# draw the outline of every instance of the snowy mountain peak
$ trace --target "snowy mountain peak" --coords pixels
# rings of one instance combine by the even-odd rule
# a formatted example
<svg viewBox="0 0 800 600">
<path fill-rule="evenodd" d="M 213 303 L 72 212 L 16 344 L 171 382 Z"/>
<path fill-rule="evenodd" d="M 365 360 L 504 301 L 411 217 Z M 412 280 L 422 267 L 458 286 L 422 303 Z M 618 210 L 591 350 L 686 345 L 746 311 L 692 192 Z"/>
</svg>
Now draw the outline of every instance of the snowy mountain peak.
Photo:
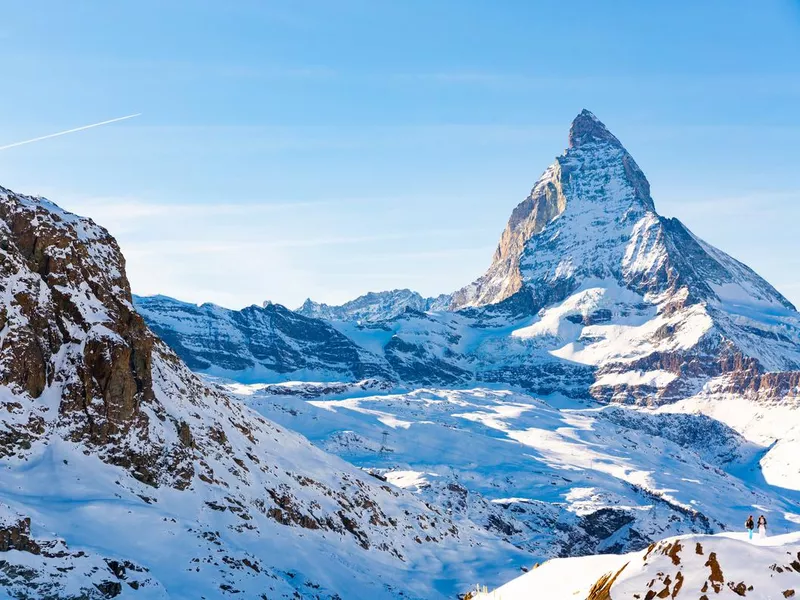
<svg viewBox="0 0 800 600">
<path fill-rule="evenodd" d="M 700 354 L 719 355 L 723 365 L 706 369 L 708 376 L 739 369 L 724 358 L 740 352 L 756 360 L 761 370 L 788 371 L 800 368 L 800 315 L 778 291 L 745 265 L 696 237 L 679 220 L 662 218 L 656 211 L 646 177 L 629 153 L 595 116 L 584 110 L 572 124 L 569 147 L 539 178 L 528 197 L 513 210 L 489 268 L 478 280 L 454 293 L 451 309 L 497 305 L 521 307 L 525 315 L 542 320 L 517 334 L 535 347 L 548 346 L 550 354 L 569 361 L 619 370 L 630 368 L 630 348 L 640 343 L 650 354 L 643 368 L 665 367 L 684 375 L 671 354 L 689 348 Z M 641 327 L 642 339 L 611 340 L 621 331 L 633 332 L 632 326 Z M 600 322 L 623 325 L 626 329 L 597 329 Z M 610 394 L 600 394 L 598 383 L 593 389 L 594 395 L 611 396 L 619 393 L 616 384 Z M 670 394 L 687 393 L 673 384 Z M 628 366 L 610 366 L 620 360 Z M 767 388 L 783 389 L 773 383 Z"/>
<path fill-rule="evenodd" d="M 579 115 L 574 119 L 571 125 L 569 135 L 569 147 L 573 148 L 594 142 L 604 142 L 612 144 L 619 147 L 623 147 L 619 141 L 594 114 L 586 109 L 583 109 Z"/>
<path fill-rule="evenodd" d="M 341 305 L 330 305 L 313 301 L 309 298 L 295 312 L 308 317 L 333 321 L 353 321 L 376 322 L 398 317 L 408 310 L 421 312 L 443 310 L 447 308 L 450 302 L 450 296 L 444 295 L 428 298 L 424 298 L 418 293 L 408 289 L 395 289 L 390 291 L 376 292 L 370 292 Z"/>
<path fill-rule="evenodd" d="M 515 208 L 502 235 L 491 266 L 482 277 L 454 294 L 452 308 L 479 306 L 501 302 L 522 290 L 526 283 L 541 280 L 549 282 L 547 286 L 528 286 L 537 297 L 536 303 L 542 305 L 557 298 L 563 286 L 553 285 L 557 281 L 575 280 L 579 269 L 594 278 L 620 278 L 627 245 L 638 223 L 647 216 L 653 223 L 658 221 L 648 182 L 640 168 L 618 140 L 591 112 L 584 110 L 576 117 L 570 128 L 568 148 L 539 178 L 528 197 Z"/>
</svg>

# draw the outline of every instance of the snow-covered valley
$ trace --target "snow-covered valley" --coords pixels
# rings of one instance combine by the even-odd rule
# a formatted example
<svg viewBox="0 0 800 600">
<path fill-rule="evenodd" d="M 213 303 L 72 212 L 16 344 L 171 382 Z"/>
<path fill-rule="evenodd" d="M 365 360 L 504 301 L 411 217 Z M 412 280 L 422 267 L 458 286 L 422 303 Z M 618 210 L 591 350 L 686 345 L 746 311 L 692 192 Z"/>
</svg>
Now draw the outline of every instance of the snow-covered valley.
<svg viewBox="0 0 800 600">
<path fill-rule="evenodd" d="M 530 553 L 534 559 L 634 550 L 664 537 L 688 533 L 713 533 L 741 528 L 742 514 L 756 509 L 768 513 L 775 532 L 787 533 L 800 527 L 800 493 L 766 483 L 763 465 L 774 463 L 767 447 L 747 440 L 731 428 L 705 415 L 658 412 L 577 401 L 560 396 L 541 398 L 505 389 L 421 389 L 399 394 L 333 394 L 312 400 L 270 386 L 227 384 L 246 403 L 271 420 L 301 432 L 317 446 L 418 495 L 430 503 L 466 517 Z M 796 464 L 789 463 L 782 472 L 785 476 L 796 471 Z"/>
</svg>

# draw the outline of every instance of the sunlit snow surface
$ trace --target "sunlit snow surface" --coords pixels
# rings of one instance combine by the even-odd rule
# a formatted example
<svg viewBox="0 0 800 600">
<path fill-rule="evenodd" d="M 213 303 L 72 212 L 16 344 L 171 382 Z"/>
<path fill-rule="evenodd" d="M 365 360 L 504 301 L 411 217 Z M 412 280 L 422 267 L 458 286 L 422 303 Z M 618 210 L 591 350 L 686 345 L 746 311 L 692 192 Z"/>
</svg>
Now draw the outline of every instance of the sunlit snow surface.
<svg viewBox="0 0 800 600">
<path fill-rule="evenodd" d="M 255 430 L 257 451 L 267 462 L 281 465 L 275 472 L 279 484 L 302 501 L 317 503 L 317 513 L 333 502 L 320 485 L 297 485 L 296 476 L 308 477 L 335 491 L 347 493 L 346 486 L 364 477 L 368 482 L 358 484 L 388 517 L 399 522 L 399 528 L 387 527 L 370 540 L 371 548 L 365 551 L 351 535 L 281 524 L 251 509 L 251 501 L 267 498 L 266 490 L 276 485 L 266 481 L 246 487 L 231 480 L 230 488 L 207 485 L 195 478 L 191 490 L 181 491 L 166 487 L 153 488 L 137 481 L 121 470 L 84 453 L 81 446 L 53 438 L 47 447 L 24 462 L 0 461 L 0 525 L 14 522 L 16 515 L 31 517 L 31 536 L 38 540 L 65 540 L 70 553 L 78 554 L 78 558 L 48 558 L 14 550 L 2 555 L 13 565 L 28 565 L 76 594 L 95 571 L 107 572 L 104 560 L 130 560 L 149 571 L 129 574 L 129 580 L 148 582 L 135 592 L 125 584 L 120 598 L 192 600 L 221 597 L 223 586 L 237 591 L 235 598 L 295 598 L 298 589 L 307 597 L 336 597 L 370 600 L 404 598 L 445 600 L 464 590 L 472 579 L 489 579 L 498 584 L 515 573 L 523 554 L 481 529 L 460 519 L 458 532 L 436 543 L 419 544 L 414 536 L 441 536 L 441 531 L 428 525 L 416 526 L 415 515 L 421 511 L 439 518 L 414 496 L 394 490 L 332 456 L 312 447 L 300 436 L 276 427 L 263 436 Z M 241 501 L 244 513 L 218 508 L 232 497 Z M 383 543 L 401 552 L 404 558 L 379 548 Z M 398 483 L 411 483 L 413 477 L 399 478 Z M 236 443 L 231 426 L 228 437 Z M 257 570 L 244 563 L 261 565 Z"/>
<path fill-rule="evenodd" d="M 768 451 L 763 457 L 760 462 L 764 478 L 769 484 L 794 490 L 800 490 L 800 467 L 797 462 L 800 455 L 800 404 L 793 402 L 757 403 L 731 394 L 701 394 L 660 408 L 660 412 L 667 413 L 705 414 L 725 423 L 756 443 L 769 447 Z M 714 382 L 707 386 L 713 390 Z"/>
<path fill-rule="evenodd" d="M 730 600 L 743 597 L 759 600 L 777 600 L 793 596 L 800 592 L 800 573 L 790 565 L 800 562 L 800 533 L 749 540 L 744 533 L 713 536 L 693 536 L 664 542 L 652 552 L 643 551 L 622 555 L 603 555 L 551 560 L 489 593 L 476 595 L 474 600 L 527 600 L 540 598 L 550 600 L 572 600 L 586 598 L 594 584 L 606 574 L 618 575 L 611 588 L 611 597 L 615 600 L 632 600 L 645 597 L 646 591 L 662 592 L 665 587 L 671 586 L 670 593 L 660 597 L 690 600 L 703 596 Z M 709 564 L 712 552 L 722 580 L 712 579 Z M 662 554 L 663 549 L 674 550 L 674 541 L 681 546 L 674 556 Z M 739 583 L 744 583 L 744 594 L 734 591 Z M 680 580 L 677 593 L 674 585 Z M 791 589 L 795 594 L 785 595 Z"/>
<path fill-rule="evenodd" d="M 757 510 L 767 513 L 775 532 L 793 531 L 800 516 L 800 494 L 769 485 L 758 465 L 767 448 L 748 441 L 727 426 L 701 415 L 662 414 L 613 406 L 599 407 L 555 397 L 543 399 L 510 390 L 482 388 L 463 390 L 422 389 L 402 394 L 323 398 L 307 401 L 289 396 L 274 396 L 262 387 L 247 390 L 244 401 L 269 418 L 301 432 L 316 445 L 454 512 L 463 514 L 526 550 L 536 559 L 642 547 L 647 541 L 689 532 L 710 533 L 738 527 L 747 515 Z M 234 391 L 244 392 L 242 385 L 232 385 Z"/>
</svg>

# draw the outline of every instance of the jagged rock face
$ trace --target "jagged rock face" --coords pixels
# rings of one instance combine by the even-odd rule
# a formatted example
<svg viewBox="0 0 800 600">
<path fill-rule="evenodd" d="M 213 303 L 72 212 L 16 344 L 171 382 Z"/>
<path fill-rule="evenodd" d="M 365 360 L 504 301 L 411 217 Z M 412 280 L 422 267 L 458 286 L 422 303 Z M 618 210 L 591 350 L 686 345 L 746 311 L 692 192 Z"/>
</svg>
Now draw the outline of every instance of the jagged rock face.
<svg viewBox="0 0 800 600">
<path fill-rule="evenodd" d="M 268 304 L 264 307 L 250 306 L 238 312 L 210 304 L 199 306 L 181 302 L 162 296 L 134 297 L 136 307 L 148 321 L 149 326 L 166 341 L 193 370 L 223 374 L 244 371 L 250 373 L 249 378 L 257 380 L 272 373 L 282 376 L 298 372 L 323 379 L 344 377 L 357 380 L 372 377 L 390 378 L 391 369 L 385 361 L 359 346 L 327 323 L 303 316 L 276 304 Z"/>
<path fill-rule="evenodd" d="M 153 406 L 152 358 L 156 340 L 133 308 L 123 260 L 116 242 L 103 228 L 61 210 L 46 201 L 18 195 L 4 189 L 0 191 L 0 294 L 3 334 L 0 349 L 0 380 L 15 396 L 5 402 L 5 409 L 15 416 L 2 435 L 4 442 L 0 456 L 25 455 L 32 444 L 57 430 L 60 436 L 92 447 L 108 462 L 126 467 L 142 481 L 156 483 L 155 468 L 162 467 L 176 485 L 186 485 L 189 473 L 187 449 L 173 444 L 142 446 L 136 442 L 148 429 L 152 414 L 144 407 Z"/>
<path fill-rule="evenodd" d="M 547 224 L 563 213 L 567 203 L 561 186 L 560 167 L 556 162 L 536 184 L 528 198 L 515 208 L 505 229 L 494 255 L 492 264 L 486 274 L 474 283 L 454 293 L 451 308 L 456 309 L 470 306 L 496 303 L 506 299 L 521 290 L 522 278 L 520 271 L 520 260 L 526 243 L 532 236 L 541 232 Z"/>
<path fill-rule="evenodd" d="M 295 312 L 309 317 L 331 321 L 349 321 L 378 322 L 398 317 L 408 310 L 419 312 L 442 310 L 446 309 L 451 301 L 451 297 L 445 294 L 432 298 L 425 298 L 416 292 L 405 289 L 377 293 L 371 292 L 338 306 L 334 306 L 315 302 L 309 299 L 299 308 Z"/>
<path fill-rule="evenodd" d="M 68 213 L 47 201 L 1 190 L 0 209 L 0 503 L 0 541 L 0 585 L 14 597 L 105 598 L 136 590 L 143 578 L 125 576 L 125 565 L 149 570 L 146 598 L 165 598 L 164 588 L 187 590 L 190 597 L 309 595 L 325 598 L 344 596 L 354 580 L 375 598 L 426 597 L 432 582 L 420 583 L 416 592 L 403 585 L 408 570 L 418 568 L 442 552 L 455 558 L 461 544 L 512 557 L 517 552 L 465 520 L 457 523 L 413 498 L 312 447 L 306 440 L 267 421 L 227 395 L 204 384 L 151 332 L 134 309 L 122 257 L 114 238 L 91 221 Z M 353 376 L 353 364 L 370 355 L 325 324 L 277 306 L 245 313 L 237 323 L 244 328 L 255 320 L 271 334 L 247 344 L 254 357 L 276 361 L 306 358 L 297 340 L 308 342 L 326 366 L 339 356 Z M 326 557 L 331 574 L 321 578 L 307 557 Z M 442 596 L 457 592 L 460 575 L 441 585 Z M 376 555 L 387 580 L 376 582 L 372 576 Z M 37 531 L 56 532 L 60 540 L 41 541 Z M 141 542 L 153 538 L 157 553 Z"/>
<path fill-rule="evenodd" d="M 599 239 L 609 242 L 609 231 L 620 228 L 629 229 L 646 214 L 655 213 L 648 182 L 632 158 L 613 135 L 589 112 L 584 110 L 575 120 L 570 129 L 568 150 L 549 167 L 535 185 L 529 197 L 515 208 L 502 235 L 490 269 L 479 280 L 455 293 L 451 307 L 456 308 L 497 303 L 520 291 L 526 281 L 526 271 L 550 270 L 542 279 L 551 282 L 569 277 L 575 268 L 583 268 L 596 277 L 608 276 L 607 257 L 590 252 L 580 253 L 580 259 L 591 259 L 589 264 L 578 260 L 578 253 L 569 250 L 576 240 L 593 231 L 593 237 L 585 240 L 584 247 L 596 248 L 594 242 Z M 569 259 L 551 266 L 543 264 L 543 256 L 558 255 Z M 537 237 L 556 219 L 559 224 L 545 236 Z M 535 290 L 545 304 L 549 299 L 548 294 Z M 538 244 L 531 246 L 531 240 L 537 240 Z"/>
</svg>

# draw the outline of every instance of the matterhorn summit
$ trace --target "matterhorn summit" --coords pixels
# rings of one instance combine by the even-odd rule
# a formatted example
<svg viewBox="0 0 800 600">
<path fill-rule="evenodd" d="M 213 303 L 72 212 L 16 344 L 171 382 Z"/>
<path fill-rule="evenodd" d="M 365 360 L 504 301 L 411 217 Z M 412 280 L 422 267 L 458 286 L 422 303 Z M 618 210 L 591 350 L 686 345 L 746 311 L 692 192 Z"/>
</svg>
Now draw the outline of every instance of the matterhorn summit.
<svg viewBox="0 0 800 600">
<path fill-rule="evenodd" d="M 758 300 L 790 307 L 789 303 L 768 284 L 727 257 L 701 243 L 678 221 L 664 219 L 657 214 L 647 179 L 635 161 L 619 141 L 591 112 L 584 110 L 575 119 L 570 127 L 568 148 L 540 177 L 529 196 L 515 208 L 504 231 L 490 267 L 481 278 L 455 293 L 452 307 L 480 306 L 500 302 L 523 290 L 532 296 L 539 307 L 562 299 L 588 279 L 610 280 L 639 293 L 673 293 L 691 281 L 693 285 L 685 291 L 706 297 L 713 294 L 706 281 L 698 281 L 691 271 L 693 259 L 698 258 L 708 267 L 706 273 L 721 283 L 736 282 L 744 276 L 751 281 Z"/>
</svg>

